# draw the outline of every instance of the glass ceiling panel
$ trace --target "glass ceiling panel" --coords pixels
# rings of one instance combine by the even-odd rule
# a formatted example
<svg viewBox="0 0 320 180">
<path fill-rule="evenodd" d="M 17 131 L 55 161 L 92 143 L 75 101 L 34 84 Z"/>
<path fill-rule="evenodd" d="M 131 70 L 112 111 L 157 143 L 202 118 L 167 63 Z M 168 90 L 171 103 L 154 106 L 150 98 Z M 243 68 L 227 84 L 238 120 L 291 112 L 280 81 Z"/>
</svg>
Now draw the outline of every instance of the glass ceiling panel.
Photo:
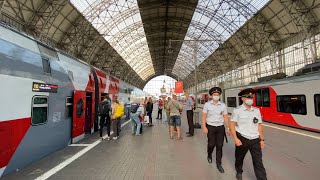
<svg viewBox="0 0 320 180">
<path fill-rule="evenodd" d="M 137 2 L 136 0 L 71 0 L 71 2 L 84 16 L 105 38 L 110 44 L 143 80 L 154 74 L 154 70 L 142 22 Z"/>
<path fill-rule="evenodd" d="M 193 17 L 184 40 L 192 40 L 197 39 L 209 41 L 202 41 L 197 43 L 197 66 L 199 65 L 207 58 L 224 42 L 233 34 L 248 20 L 260 9 L 270 1 L 268 0 L 239 0 L 235 1 L 225 0 L 199 0 L 198 4 L 194 13 Z M 194 60 L 193 58 L 194 48 L 193 42 L 184 41 L 182 45 L 173 70 L 173 74 L 182 75 L 180 77 L 184 79 L 194 68 L 194 64 L 191 69 L 188 65 L 193 64 Z M 185 63 L 190 61 L 193 63 Z M 184 70 L 184 73 L 179 72 Z"/>
</svg>

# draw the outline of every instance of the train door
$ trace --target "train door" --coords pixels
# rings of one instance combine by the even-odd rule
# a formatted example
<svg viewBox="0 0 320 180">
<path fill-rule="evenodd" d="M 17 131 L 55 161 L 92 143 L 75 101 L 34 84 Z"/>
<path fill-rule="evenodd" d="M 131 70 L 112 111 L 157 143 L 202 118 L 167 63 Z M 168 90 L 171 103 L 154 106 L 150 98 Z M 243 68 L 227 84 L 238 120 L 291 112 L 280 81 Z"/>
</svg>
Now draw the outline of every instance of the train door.
<svg viewBox="0 0 320 180">
<path fill-rule="evenodd" d="M 72 143 L 78 142 L 80 140 L 84 138 L 85 119 L 86 118 L 85 114 L 86 104 L 86 92 L 82 91 L 74 91 L 73 104 L 73 111 L 72 130 Z"/>
<path fill-rule="evenodd" d="M 255 106 L 260 109 L 261 115 L 263 120 L 270 120 L 271 113 L 270 108 L 270 97 L 269 88 L 258 88 L 260 89 L 256 89 L 255 102 Z"/>
<path fill-rule="evenodd" d="M 85 134 L 91 134 L 91 129 L 92 113 L 92 93 L 86 93 L 86 104 L 85 119 Z"/>
</svg>

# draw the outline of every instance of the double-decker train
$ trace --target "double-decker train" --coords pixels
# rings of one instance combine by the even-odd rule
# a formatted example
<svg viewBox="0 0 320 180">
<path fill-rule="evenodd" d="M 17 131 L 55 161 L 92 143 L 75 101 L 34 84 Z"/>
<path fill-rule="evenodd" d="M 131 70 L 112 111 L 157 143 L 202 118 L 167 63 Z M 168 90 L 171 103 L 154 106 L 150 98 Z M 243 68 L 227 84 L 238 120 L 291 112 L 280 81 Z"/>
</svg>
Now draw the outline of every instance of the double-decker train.
<svg viewBox="0 0 320 180">
<path fill-rule="evenodd" d="M 242 101 L 238 94 L 241 90 L 248 88 L 252 88 L 256 90 L 256 93 L 254 97 L 254 106 L 259 108 L 264 121 L 313 131 L 320 132 L 320 71 L 319 73 L 320 66 L 320 62 L 304 66 L 297 74 L 300 76 L 291 76 L 280 79 L 257 83 L 251 84 L 244 86 L 229 89 L 225 89 L 223 93 L 222 98 L 226 104 L 228 109 L 228 113 L 231 114 L 236 107 L 242 104 Z M 198 96 L 198 102 L 200 102 L 200 108 L 208 99 L 208 93 L 203 93 Z M 306 73 L 301 73 L 302 71 Z"/>
<path fill-rule="evenodd" d="M 78 141 L 84 138 L 85 134 L 91 134 L 98 129 L 98 121 L 97 110 L 98 104 L 107 92 L 111 98 L 117 94 L 122 102 L 129 97 L 132 99 L 143 98 L 147 95 L 141 90 L 118 79 L 108 75 L 102 71 L 83 62 L 63 52 L 49 46 L 11 27 L 4 24 L 0 24 L 0 80 L 1 84 L 0 95 L 0 177 L 23 167 L 53 152 L 63 148 L 70 144 Z"/>
</svg>

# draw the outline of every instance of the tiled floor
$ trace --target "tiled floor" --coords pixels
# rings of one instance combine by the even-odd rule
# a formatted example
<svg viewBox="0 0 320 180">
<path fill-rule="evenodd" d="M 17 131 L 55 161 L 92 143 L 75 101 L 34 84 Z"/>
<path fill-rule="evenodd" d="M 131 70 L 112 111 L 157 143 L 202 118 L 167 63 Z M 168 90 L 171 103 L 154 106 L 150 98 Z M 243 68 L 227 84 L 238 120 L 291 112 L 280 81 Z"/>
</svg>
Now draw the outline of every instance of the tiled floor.
<svg viewBox="0 0 320 180">
<path fill-rule="evenodd" d="M 52 180 L 83 180 L 87 179 L 102 180 L 133 180 L 154 180 L 212 180 L 217 179 L 228 180 L 235 179 L 234 160 L 234 145 L 232 137 L 229 137 L 229 143 L 224 143 L 222 163 L 226 173 L 220 174 L 216 168 L 215 163 L 209 164 L 206 159 L 206 149 L 207 139 L 200 129 L 195 129 L 195 137 L 186 137 L 187 126 L 188 127 L 185 113 L 182 114 L 182 130 L 183 140 L 177 140 L 177 135 L 175 132 L 175 139 L 169 139 L 168 124 L 154 118 L 155 127 L 144 127 L 144 132 L 142 136 L 135 136 L 131 135 L 131 128 L 129 123 L 123 127 L 120 136 L 118 140 L 103 141 L 49 178 Z M 299 180 L 303 179 L 308 180 L 318 179 L 320 175 L 318 168 L 320 165 L 320 157 L 317 152 L 320 147 L 320 140 L 291 133 L 268 127 L 264 128 L 266 143 L 266 147 L 263 151 L 263 158 L 265 167 L 267 171 L 268 179 L 275 180 Z M 34 179 L 50 169 L 46 166 L 53 164 L 53 159 L 64 159 L 63 151 L 68 152 L 65 160 L 71 156 L 69 148 L 79 148 L 73 151 L 76 153 L 85 147 L 68 147 L 68 148 L 46 158 L 18 172 L 3 178 L 6 179 Z M 256 179 L 253 170 L 250 153 L 249 152 L 244 161 L 244 167 L 243 180 Z M 98 139 L 97 133 L 90 136 L 84 140 L 83 144 L 90 144 Z M 320 134 L 312 134 L 316 137 Z"/>
</svg>

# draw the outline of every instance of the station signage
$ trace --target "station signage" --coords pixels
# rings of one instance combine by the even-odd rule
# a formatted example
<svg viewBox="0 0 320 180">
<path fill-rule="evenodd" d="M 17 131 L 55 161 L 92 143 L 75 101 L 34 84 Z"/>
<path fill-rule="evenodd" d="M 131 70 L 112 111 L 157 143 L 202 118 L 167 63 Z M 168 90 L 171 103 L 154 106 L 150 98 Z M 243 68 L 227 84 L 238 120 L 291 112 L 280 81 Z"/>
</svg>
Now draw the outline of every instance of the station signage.
<svg viewBox="0 0 320 180">
<path fill-rule="evenodd" d="M 178 81 L 176 82 L 175 83 L 175 93 L 183 93 L 183 81 Z"/>
<path fill-rule="evenodd" d="M 35 82 L 33 82 L 32 89 L 33 92 L 42 92 L 57 93 L 58 89 L 58 85 L 47 84 Z"/>
</svg>

